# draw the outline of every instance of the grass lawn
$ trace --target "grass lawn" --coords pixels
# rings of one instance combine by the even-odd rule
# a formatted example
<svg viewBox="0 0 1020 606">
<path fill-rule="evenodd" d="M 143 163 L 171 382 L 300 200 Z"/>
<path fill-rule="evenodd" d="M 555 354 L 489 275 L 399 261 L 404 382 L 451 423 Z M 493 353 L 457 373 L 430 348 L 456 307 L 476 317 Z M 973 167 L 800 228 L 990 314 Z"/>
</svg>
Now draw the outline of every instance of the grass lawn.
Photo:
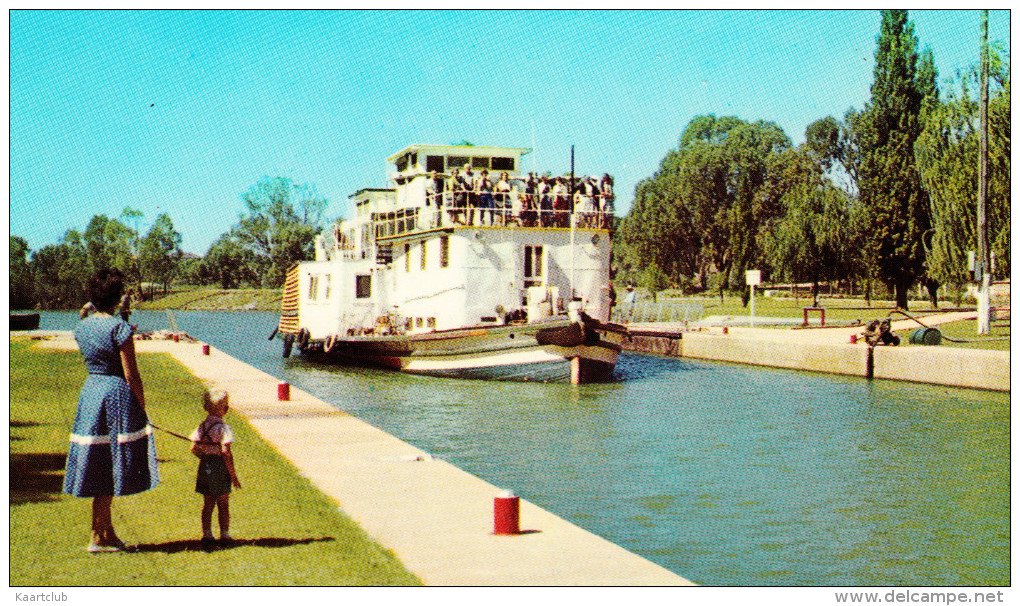
<svg viewBox="0 0 1020 606">
<path fill-rule="evenodd" d="M 717 316 L 750 316 L 750 305 L 745 307 L 739 296 L 728 296 L 722 301 L 716 296 L 682 297 L 674 298 L 660 295 L 656 303 L 642 293 L 637 304 L 637 321 L 656 321 L 655 317 L 642 318 L 643 313 L 653 315 L 659 312 L 661 321 L 683 320 L 682 314 L 685 307 L 701 312 L 702 317 Z M 860 320 L 866 324 L 869 320 L 884 318 L 895 308 L 894 302 L 873 300 L 870 306 L 863 299 L 841 298 L 821 298 L 818 304 L 826 310 L 826 322 L 847 323 Z M 765 317 L 803 318 L 803 308 L 811 306 L 811 298 L 765 297 L 758 293 L 755 298 L 755 315 Z M 911 301 L 911 310 L 930 310 L 930 303 L 921 301 Z M 617 312 L 622 311 L 622 296 L 617 297 Z M 819 312 L 811 312 L 810 319 L 817 321 Z"/>
<path fill-rule="evenodd" d="M 239 543 L 229 548 L 204 550 L 199 545 L 201 496 L 193 491 L 197 460 L 188 451 L 188 442 L 157 432 L 161 485 L 150 492 L 114 499 L 113 514 L 116 531 L 127 544 L 138 546 L 135 553 L 88 554 L 84 549 L 89 537 L 91 501 L 61 493 L 67 441 L 85 371 L 78 352 L 53 352 L 32 348 L 27 340 L 10 341 L 10 585 L 15 586 L 49 586 L 354 585 L 418 585 L 421 581 L 404 569 L 394 555 L 374 542 L 327 497 L 318 491 L 234 412 L 226 417 L 236 434 L 235 458 L 242 487 L 231 495 L 232 533 Z M 201 385 L 186 369 L 166 354 L 139 355 L 150 417 L 155 424 L 187 435 L 204 416 L 200 403 Z"/>
<path fill-rule="evenodd" d="M 166 296 L 162 296 L 154 300 L 135 304 L 135 309 L 156 310 L 220 310 L 243 311 L 269 311 L 278 312 L 280 308 L 281 289 L 235 289 L 227 290 L 204 287 L 194 288 L 186 287 Z"/>
<path fill-rule="evenodd" d="M 653 302 L 650 297 L 639 299 L 635 315 L 635 322 L 658 321 L 669 322 L 682 321 L 686 312 L 692 320 L 712 316 L 750 316 L 750 306 L 744 307 L 738 296 L 727 296 L 723 302 L 717 297 L 667 297 L 660 294 L 657 302 Z M 1010 350 L 1010 320 L 1001 320 L 992 323 L 991 335 L 979 336 L 976 331 L 977 325 L 976 320 L 941 325 L 937 327 L 945 336 L 969 342 L 959 343 L 943 339 L 940 346 L 998 350 Z M 826 309 L 826 323 L 848 325 L 858 320 L 865 323 L 875 319 L 885 319 L 895 308 L 894 302 L 873 300 L 870 307 L 861 299 L 822 298 L 818 303 Z M 803 318 L 803 308 L 813 303 L 810 298 L 780 298 L 755 296 L 755 317 Z M 923 323 L 923 316 L 938 310 L 932 310 L 928 301 L 911 301 L 910 315 L 916 313 Z M 908 342 L 913 329 L 896 332 L 904 342 Z M 819 312 L 812 312 L 808 315 L 813 322 L 818 322 Z M 907 318 L 899 314 L 892 314 L 892 320 L 903 320 Z M 617 314 L 622 311 L 621 298 L 618 298 Z M 989 337 L 1008 338 L 1001 340 L 990 340 Z M 951 303 L 943 302 L 943 307 L 950 307 Z"/>
<path fill-rule="evenodd" d="M 1010 351 L 1010 321 L 1000 321 L 992 322 L 989 335 L 977 335 L 977 320 L 968 320 L 946 324 L 935 327 L 942 333 L 943 338 L 939 346 Z M 899 335 L 904 343 L 909 342 L 911 334 L 915 329 L 894 332 Z M 968 342 L 958 342 L 948 341 L 947 337 Z M 1002 340 L 990 340 L 993 338 Z"/>
</svg>

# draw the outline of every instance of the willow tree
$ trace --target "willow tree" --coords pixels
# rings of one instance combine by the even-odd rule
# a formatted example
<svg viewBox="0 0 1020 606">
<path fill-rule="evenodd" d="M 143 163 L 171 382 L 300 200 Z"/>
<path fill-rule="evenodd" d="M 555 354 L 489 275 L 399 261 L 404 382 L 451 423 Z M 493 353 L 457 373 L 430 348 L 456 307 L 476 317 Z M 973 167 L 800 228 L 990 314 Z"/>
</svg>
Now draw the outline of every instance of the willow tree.
<svg viewBox="0 0 1020 606">
<path fill-rule="evenodd" d="M 827 280 L 839 280 L 855 274 L 858 235 L 851 197 L 825 177 L 826 157 L 807 143 L 798 148 L 783 152 L 773 159 L 768 182 L 762 193 L 760 204 L 773 207 L 768 213 L 773 218 L 762 220 L 760 238 L 765 260 L 773 278 L 782 278 L 797 282 L 811 282 L 814 299 L 817 304 L 819 282 Z"/>
<path fill-rule="evenodd" d="M 865 253 L 877 276 L 894 290 L 897 307 L 906 309 L 908 305 L 908 288 L 925 273 L 925 251 L 922 238 L 931 227 L 930 202 L 914 160 L 914 145 L 922 130 L 921 112 L 925 96 L 935 91 L 934 73 L 928 70 L 918 71 L 917 41 L 912 24 L 903 10 L 883 10 L 871 96 L 863 111 L 852 116 L 852 131 L 857 150 L 855 172 L 860 200 L 866 210 L 867 226 Z"/>
<path fill-rule="evenodd" d="M 721 273 L 720 289 L 728 285 L 742 286 L 743 269 L 756 262 L 761 253 L 757 241 L 759 216 L 755 202 L 759 190 L 767 178 L 769 157 L 790 147 L 790 140 L 777 125 L 763 121 L 749 123 L 738 118 L 707 115 L 694 118 L 684 130 L 677 149 L 669 151 L 654 175 L 640 183 L 636 191 L 634 207 L 623 222 L 619 233 L 631 263 L 644 267 L 657 265 L 675 282 L 698 275 L 703 287 L 705 274 L 712 268 Z"/>
<path fill-rule="evenodd" d="M 931 237 L 927 239 L 929 272 L 941 282 L 962 285 L 969 281 L 967 251 L 977 250 L 976 201 L 978 185 L 979 120 L 978 91 L 978 75 L 975 67 L 957 77 L 956 85 L 947 92 L 945 101 L 930 105 L 926 110 L 924 131 L 917 142 L 915 152 L 923 183 L 930 193 L 933 222 Z M 1010 268 L 1010 88 L 1009 67 L 1001 59 L 1001 54 L 992 52 L 991 80 L 995 88 L 989 104 L 989 174 L 988 217 L 989 237 L 996 260 L 996 273 L 1008 275 Z"/>
</svg>

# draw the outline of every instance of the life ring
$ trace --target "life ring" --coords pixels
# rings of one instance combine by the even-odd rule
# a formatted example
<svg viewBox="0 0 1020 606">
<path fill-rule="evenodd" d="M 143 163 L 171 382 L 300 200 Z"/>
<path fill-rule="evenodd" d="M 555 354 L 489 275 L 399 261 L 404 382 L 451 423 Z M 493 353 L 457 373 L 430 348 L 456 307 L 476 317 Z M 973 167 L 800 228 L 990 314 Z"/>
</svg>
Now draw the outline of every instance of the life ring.
<svg viewBox="0 0 1020 606">
<path fill-rule="evenodd" d="M 335 347 L 337 340 L 337 335 L 331 335 L 326 338 L 324 344 L 324 352 L 328 353 Z"/>
</svg>

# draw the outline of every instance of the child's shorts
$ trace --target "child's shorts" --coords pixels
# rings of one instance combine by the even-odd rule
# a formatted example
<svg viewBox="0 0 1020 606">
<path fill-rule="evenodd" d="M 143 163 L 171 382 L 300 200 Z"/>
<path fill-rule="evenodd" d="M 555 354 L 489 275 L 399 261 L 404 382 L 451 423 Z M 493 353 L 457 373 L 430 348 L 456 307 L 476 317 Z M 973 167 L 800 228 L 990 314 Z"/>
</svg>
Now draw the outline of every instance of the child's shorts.
<svg viewBox="0 0 1020 606">
<path fill-rule="evenodd" d="M 231 493 L 231 480 L 223 456 L 215 455 L 200 456 L 195 491 L 206 496 L 218 496 Z"/>
</svg>

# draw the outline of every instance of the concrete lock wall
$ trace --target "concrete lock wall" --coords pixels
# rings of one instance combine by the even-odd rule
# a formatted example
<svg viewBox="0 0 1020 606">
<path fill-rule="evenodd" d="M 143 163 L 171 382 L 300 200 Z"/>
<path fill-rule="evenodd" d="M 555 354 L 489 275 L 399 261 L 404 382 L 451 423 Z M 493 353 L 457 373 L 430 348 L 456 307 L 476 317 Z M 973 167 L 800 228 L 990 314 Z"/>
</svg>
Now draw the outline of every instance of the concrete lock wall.
<svg viewBox="0 0 1020 606">
<path fill-rule="evenodd" d="M 659 336 L 636 333 L 629 339 L 619 337 L 611 338 L 627 350 L 645 353 L 856 376 L 866 378 L 890 379 L 967 388 L 1010 391 L 1010 360 L 1008 351 L 976 350 L 935 346 L 910 345 L 869 347 L 862 343 L 809 343 L 802 340 L 763 339 L 748 335 L 689 332 L 682 335 Z"/>
<path fill-rule="evenodd" d="M 874 347 L 874 378 L 896 379 L 942 385 L 1004 391 L 1010 391 L 1010 373 L 1009 352 L 924 346 Z"/>
<path fill-rule="evenodd" d="M 684 335 L 682 352 L 684 357 L 697 358 L 839 374 L 866 377 L 868 367 L 868 347 L 856 346 L 837 344 L 806 344 L 802 342 L 786 342 L 779 340 L 760 340 L 749 337 L 700 333 L 689 333 Z"/>
</svg>

